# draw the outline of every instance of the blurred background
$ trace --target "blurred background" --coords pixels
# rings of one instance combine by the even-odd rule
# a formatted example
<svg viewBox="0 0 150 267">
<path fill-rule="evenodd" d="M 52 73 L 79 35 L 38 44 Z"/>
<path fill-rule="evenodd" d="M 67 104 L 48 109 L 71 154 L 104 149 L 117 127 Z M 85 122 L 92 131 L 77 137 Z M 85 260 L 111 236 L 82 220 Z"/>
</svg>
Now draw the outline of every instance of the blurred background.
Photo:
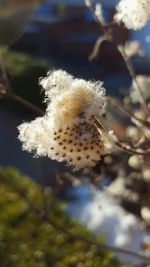
<svg viewBox="0 0 150 267">
<path fill-rule="evenodd" d="M 119 205 L 117 206 L 111 199 L 107 199 L 103 192 L 99 195 L 95 202 L 92 202 L 90 184 L 94 183 L 94 179 L 98 181 L 99 189 L 103 189 L 110 181 L 110 177 L 104 177 L 101 182 L 101 172 L 100 165 L 90 172 L 85 169 L 83 173 L 78 172 L 77 176 L 83 180 L 83 186 L 76 177 L 76 176 L 69 167 L 46 158 L 36 158 L 31 154 L 22 150 L 20 141 L 17 139 L 18 133 L 17 127 L 24 121 L 30 121 L 40 114 L 39 109 L 45 110 L 45 103 L 43 103 L 43 94 L 39 82 L 39 78 L 46 76 L 47 71 L 62 68 L 77 77 L 89 80 L 102 80 L 107 91 L 107 95 L 111 95 L 121 99 L 126 95 L 126 89 L 130 87 L 132 81 L 121 55 L 116 48 L 116 44 L 123 44 L 129 40 L 137 40 L 141 43 L 145 54 L 141 57 L 137 56 L 133 56 L 131 60 L 137 74 L 150 74 L 150 39 L 149 35 L 150 23 L 138 31 L 129 31 L 121 25 L 112 25 L 113 36 L 115 45 L 104 41 L 96 58 L 90 61 L 90 56 L 96 41 L 102 34 L 100 29 L 91 12 L 86 6 L 84 0 L 0 0 L 0 112 L 0 166 L 10 166 L 15 167 L 23 173 L 30 176 L 42 185 L 51 185 L 55 194 L 65 200 L 69 200 L 71 204 L 68 209 L 70 214 L 87 224 L 93 230 L 99 233 L 107 227 L 109 244 L 122 244 L 128 234 L 131 248 L 138 252 L 143 234 L 137 221 L 131 214 L 127 215 Z M 117 0 L 101 0 L 104 19 L 108 22 L 112 22 Z M 124 118 L 121 122 L 113 120 L 114 127 L 119 137 L 124 136 L 126 120 Z M 114 241 L 115 226 L 122 227 L 120 240 Z M 29 101 L 37 107 L 36 111 L 28 105 L 24 105 L 23 99 Z M 8 92 L 8 96 L 3 95 L 3 85 L 7 87 Z M 120 167 L 119 177 L 125 175 Z M 14 97 L 9 97 L 9 92 L 13 92 Z M 8 171 L 7 175 L 11 178 L 12 172 Z M 121 158 L 116 155 L 116 163 Z M 116 178 L 112 170 L 112 180 Z M 99 213 L 99 203 L 101 203 L 101 213 Z M 71 187 L 72 183 L 78 186 L 75 188 Z M 121 186 L 116 184 L 119 191 Z M 75 266 L 73 265 L 63 265 L 63 267 L 68 266 Z M 20 176 L 16 172 L 15 177 Z M 123 219 L 125 226 L 121 223 Z M 103 214 L 104 221 L 101 220 Z M 128 244 L 124 243 L 128 249 Z M 132 229 L 133 236 L 130 234 Z M 94 4 L 99 1 L 93 1 Z M 119 117 L 116 110 L 116 116 Z M 77 201 L 71 203 L 74 199 Z M 99 229 L 99 221 L 101 225 Z"/>
</svg>

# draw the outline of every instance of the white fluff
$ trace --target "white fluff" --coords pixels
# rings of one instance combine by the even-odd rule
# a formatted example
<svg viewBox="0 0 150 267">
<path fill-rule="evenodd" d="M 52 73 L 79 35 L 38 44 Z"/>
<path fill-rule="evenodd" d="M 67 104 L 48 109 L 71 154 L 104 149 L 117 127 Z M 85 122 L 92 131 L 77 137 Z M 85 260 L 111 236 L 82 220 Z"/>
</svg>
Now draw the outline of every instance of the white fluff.
<svg viewBox="0 0 150 267">
<path fill-rule="evenodd" d="M 116 138 L 111 131 L 106 134 L 98 131 L 94 124 L 93 116 L 101 118 L 105 108 L 105 90 L 102 82 L 96 82 L 86 81 L 82 79 L 76 79 L 65 71 L 57 70 L 58 71 L 49 72 L 47 77 L 41 80 L 40 83 L 43 87 L 45 91 L 47 106 L 46 114 L 42 117 L 40 117 L 29 123 L 24 123 L 18 127 L 19 133 L 19 138 L 23 144 L 23 149 L 35 153 L 36 156 L 47 156 L 52 159 L 60 161 L 65 161 L 76 169 L 87 167 L 94 166 L 104 153 L 109 153 L 113 148 Z"/>
<path fill-rule="evenodd" d="M 117 12 L 115 15 L 114 19 L 118 22 L 122 22 L 125 24 L 126 28 L 136 30 L 140 29 L 147 24 L 147 23 L 150 18 L 150 0 L 120 0 L 120 1 L 116 8 Z"/>
</svg>

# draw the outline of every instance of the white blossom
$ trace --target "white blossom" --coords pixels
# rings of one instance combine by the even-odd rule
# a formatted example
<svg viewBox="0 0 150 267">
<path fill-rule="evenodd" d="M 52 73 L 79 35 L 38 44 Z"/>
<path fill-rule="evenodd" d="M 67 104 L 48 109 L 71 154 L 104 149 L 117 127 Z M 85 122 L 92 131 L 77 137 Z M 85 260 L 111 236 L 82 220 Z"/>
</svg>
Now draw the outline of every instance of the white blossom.
<svg viewBox="0 0 150 267">
<path fill-rule="evenodd" d="M 143 171 L 142 169 L 143 178 L 144 180 L 149 182 L 150 180 L 150 166 L 144 166 Z"/>
<path fill-rule="evenodd" d="M 144 54 L 144 53 L 140 44 L 138 41 L 134 40 L 135 41 L 128 41 L 123 45 L 125 46 L 121 45 L 118 45 L 118 48 L 122 54 L 122 50 L 123 48 L 125 52 L 127 57 L 129 58 L 135 55 L 143 56 Z"/>
<path fill-rule="evenodd" d="M 122 22 L 125 24 L 126 28 L 136 30 L 141 29 L 142 27 L 146 25 L 146 24 L 150 18 L 150 0 L 120 0 L 120 1 L 116 8 L 117 13 L 115 15 L 114 19 L 118 22 Z"/>
<path fill-rule="evenodd" d="M 141 101 L 141 99 L 139 91 L 137 87 L 137 84 L 139 84 L 140 88 L 145 99 L 146 100 L 150 98 L 150 76 L 146 75 L 138 75 L 136 76 L 136 80 L 137 82 L 136 84 L 135 80 L 134 79 L 130 88 L 130 95 L 132 102 L 133 103 L 137 103 Z"/>
<path fill-rule="evenodd" d="M 150 223 L 150 209 L 147 207 L 142 207 L 141 211 L 141 215 L 144 220 L 146 223 Z"/>
<path fill-rule="evenodd" d="M 131 157 L 130 155 L 128 162 L 129 166 L 133 168 L 134 169 L 140 169 L 141 165 L 141 161 L 139 155 L 132 155 Z"/>
<path fill-rule="evenodd" d="M 85 5 L 89 8 L 91 5 L 91 0 L 85 0 Z"/>
<path fill-rule="evenodd" d="M 41 80 L 40 83 L 44 89 L 48 106 L 47 107 L 46 114 L 42 117 L 40 117 L 29 123 L 24 123 L 18 127 L 20 133 L 19 138 L 23 143 L 23 149 L 33 152 L 38 156 L 47 156 L 52 159 L 60 161 L 65 161 L 69 164 L 74 166 L 77 169 L 89 166 L 94 166 L 103 154 L 110 152 L 113 148 L 113 145 L 116 140 L 116 138 L 111 131 L 106 134 L 98 130 L 95 126 L 93 117 L 101 117 L 104 111 L 105 101 L 105 90 L 102 82 L 92 82 L 81 79 L 76 79 L 64 71 L 59 70 L 57 71 L 49 72 L 47 77 Z"/>
</svg>

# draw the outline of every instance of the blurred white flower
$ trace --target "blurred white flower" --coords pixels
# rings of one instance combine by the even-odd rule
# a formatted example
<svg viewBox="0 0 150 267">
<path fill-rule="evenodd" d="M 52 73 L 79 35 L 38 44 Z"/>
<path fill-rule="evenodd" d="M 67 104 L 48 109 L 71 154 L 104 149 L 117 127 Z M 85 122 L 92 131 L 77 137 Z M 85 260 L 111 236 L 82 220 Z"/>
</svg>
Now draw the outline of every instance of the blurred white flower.
<svg viewBox="0 0 150 267">
<path fill-rule="evenodd" d="M 144 220 L 146 223 L 150 223 L 150 208 L 146 207 L 142 207 L 141 211 L 141 215 Z"/>
<path fill-rule="evenodd" d="M 98 131 L 94 124 L 93 116 L 97 117 L 101 117 L 104 111 L 105 101 L 105 90 L 102 82 L 92 82 L 81 79 L 76 79 L 64 71 L 60 70 L 57 71 L 49 72 L 47 77 L 41 80 L 40 83 L 45 90 L 46 100 L 48 104 L 45 116 L 38 118 L 30 123 L 24 123 L 18 127 L 20 133 L 19 138 L 23 143 L 23 149 L 33 152 L 38 156 L 47 156 L 52 159 L 55 159 L 59 161 L 65 161 L 72 165 L 77 169 L 89 166 L 94 166 L 103 154 L 110 152 L 116 139 L 116 138 L 110 130 L 107 135 L 102 131 Z"/>
<path fill-rule="evenodd" d="M 92 6 L 91 5 L 91 0 L 85 0 L 85 5 L 88 7 Z"/>
<path fill-rule="evenodd" d="M 125 24 L 126 28 L 136 30 L 140 29 L 144 26 L 145 26 L 148 21 L 150 18 L 150 0 L 120 0 L 120 1 L 116 8 L 117 12 L 115 15 L 114 19 L 118 22 L 122 22 Z"/>
<path fill-rule="evenodd" d="M 140 169 L 141 167 L 141 161 L 139 155 L 132 155 L 131 157 L 130 155 L 128 162 L 129 166 L 133 168 L 134 169 Z"/>
<path fill-rule="evenodd" d="M 125 188 L 125 181 L 124 177 L 120 176 L 112 182 L 111 183 L 108 187 L 105 188 L 105 192 L 109 193 L 107 194 L 114 197 L 115 195 L 115 197 L 122 196 L 124 194 Z"/>
<path fill-rule="evenodd" d="M 150 181 L 150 166 L 144 166 L 143 171 L 142 169 L 143 179 L 146 181 Z"/>
<path fill-rule="evenodd" d="M 144 51 L 143 51 L 141 46 L 139 42 L 135 40 L 136 41 L 128 41 L 123 45 L 125 46 L 121 45 L 118 45 L 118 48 L 122 54 L 122 50 L 123 48 L 125 52 L 128 58 L 129 58 L 135 55 L 143 56 L 144 55 Z"/>
<path fill-rule="evenodd" d="M 139 85 L 143 95 L 146 101 L 147 100 L 150 98 L 150 76 L 146 75 L 137 75 L 136 78 L 137 82 Z M 136 83 L 134 79 L 132 82 L 132 84 L 130 88 L 130 96 L 133 104 L 134 103 L 139 103 L 141 100 L 140 94 Z"/>
</svg>

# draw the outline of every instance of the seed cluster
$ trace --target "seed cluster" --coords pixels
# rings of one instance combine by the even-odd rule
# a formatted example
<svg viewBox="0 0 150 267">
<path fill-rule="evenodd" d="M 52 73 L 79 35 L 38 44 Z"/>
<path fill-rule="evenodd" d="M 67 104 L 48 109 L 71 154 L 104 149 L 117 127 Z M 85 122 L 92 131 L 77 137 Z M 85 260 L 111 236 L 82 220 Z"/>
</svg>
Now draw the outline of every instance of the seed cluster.
<svg viewBox="0 0 150 267">
<path fill-rule="evenodd" d="M 90 166 L 94 166 L 96 163 L 100 158 L 101 154 L 103 154 L 103 144 L 101 141 L 100 135 L 95 127 L 91 124 L 86 122 L 82 122 L 82 123 L 72 125 L 72 127 L 67 127 L 64 129 L 58 129 L 58 130 L 54 132 L 53 139 L 53 143 L 54 145 L 50 147 L 51 153 L 55 153 L 56 154 L 52 156 L 57 160 L 66 161 L 71 165 L 72 163 L 77 167 L 75 168 Z M 55 146 L 55 151 L 54 149 Z"/>
</svg>

